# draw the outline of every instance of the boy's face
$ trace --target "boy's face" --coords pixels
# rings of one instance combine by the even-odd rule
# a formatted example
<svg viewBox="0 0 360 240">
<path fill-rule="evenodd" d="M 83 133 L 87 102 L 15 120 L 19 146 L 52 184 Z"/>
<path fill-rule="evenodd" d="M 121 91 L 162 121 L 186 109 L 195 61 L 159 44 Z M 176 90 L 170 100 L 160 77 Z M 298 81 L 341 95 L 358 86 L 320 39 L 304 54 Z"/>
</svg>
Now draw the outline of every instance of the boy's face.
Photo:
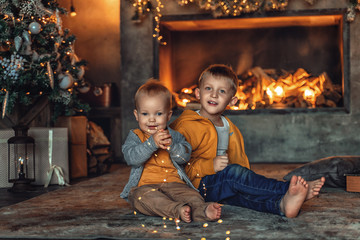
<svg viewBox="0 0 360 240">
<path fill-rule="evenodd" d="M 200 114 L 205 117 L 210 118 L 222 114 L 223 112 L 229 104 L 232 105 L 237 102 L 237 98 L 233 96 L 233 89 L 232 91 L 230 80 L 220 77 L 215 77 L 211 75 L 202 80 L 201 85 L 195 92 L 196 97 L 200 100 L 201 107 Z"/>
<path fill-rule="evenodd" d="M 137 102 L 138 109 L 135 109 L 134 112 L 135 117 L 139 124 L 139 128 L 146 133 L 150 135 L 155 134 L 158 130 L 166 128 L 167 124 L 173 112 L 167 108 L 166 104 L 166 100 L 165 96 L 161 94 L 150 96 L 146 94 L 142 94 L 138 99 L 138 104 Z"/>
</svg>

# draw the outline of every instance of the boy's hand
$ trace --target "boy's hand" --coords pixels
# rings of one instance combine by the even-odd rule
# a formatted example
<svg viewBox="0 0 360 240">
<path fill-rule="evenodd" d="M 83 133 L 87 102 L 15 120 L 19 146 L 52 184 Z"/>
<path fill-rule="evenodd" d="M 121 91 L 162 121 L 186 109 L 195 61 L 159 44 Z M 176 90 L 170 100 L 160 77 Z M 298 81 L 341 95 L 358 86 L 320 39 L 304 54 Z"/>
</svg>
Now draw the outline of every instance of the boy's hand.
<svg viewBox="0 0 360 240">
<path fill-rule="evenodd" d="M 222 170 L 226 168 L 228 164 L 229 161 L 228 156 L 229 155 L 221 155 L 223 156 L 218 156 L 213 159 L 214 163 L 214 171 L 217 172 Z"/>
<path fill-rule="evenodd" d="M 158 148 L 165 149 L 167 149 L 169 145 L 170 146 L 172 142 L 172 138 L 168 130 L 160 129 L 154 135 L 153 133 L 153 137 L 154 141 Z"/>
</svg>

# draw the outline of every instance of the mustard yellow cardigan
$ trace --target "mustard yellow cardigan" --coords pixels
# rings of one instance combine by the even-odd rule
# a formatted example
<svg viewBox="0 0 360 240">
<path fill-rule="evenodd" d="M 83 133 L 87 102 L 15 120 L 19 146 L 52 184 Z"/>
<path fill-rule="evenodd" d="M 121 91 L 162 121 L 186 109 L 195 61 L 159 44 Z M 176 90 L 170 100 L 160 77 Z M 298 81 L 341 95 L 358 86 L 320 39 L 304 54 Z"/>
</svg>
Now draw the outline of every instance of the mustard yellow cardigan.
<svg viewBox="0 0 360 240">
<path fill-rule="evenodd" d="M 170 126 L 182 134 L 191 145 L 192 149 L 191 159 L 185 168 L 186 173 L 196 188 L 198 188 L 202 177 L 209 175 L 215 174 L 213 160 L 216 156 L 217 146 L 217 131 L 211 121 L 201 116 L 197 113 L 191 110 L 185 110 Z M 227 118 L 230 126 L 229 137 L 229 143 L 228 150 L 229 164 L 238 164 L 250 169 L 250 165 L 247 157 L 245 153 L 243 136 L 238 128 Z"/>
</svg>

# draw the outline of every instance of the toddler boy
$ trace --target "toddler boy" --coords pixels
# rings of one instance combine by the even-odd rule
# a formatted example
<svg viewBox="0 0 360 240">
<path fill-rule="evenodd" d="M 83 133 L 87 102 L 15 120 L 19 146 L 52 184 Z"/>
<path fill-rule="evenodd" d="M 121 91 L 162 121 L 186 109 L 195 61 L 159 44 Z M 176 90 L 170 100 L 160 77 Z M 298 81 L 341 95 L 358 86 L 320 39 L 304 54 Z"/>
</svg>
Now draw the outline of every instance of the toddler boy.
<svg viewBox="0 0 360 240">
<path fill-rule="evenodd" d="M 189 161 L 191 152 L 191 146 L 181 134 L 167 127 L 167 123 L 172 115 L 171 104 L 172 96 L 168 89 L 155 80 L 148 82 L 139 88 L 135 96 L 135 106 L 134 115 L 139 125 L 139 129 L 131 130 L 122 148 L 125 160 L 131 167 L 130 177 L 128 182 L 120 196 L 128 200 L 134 209 L 146 215 L 157 216 L 180 219 L 185 222 L 198 221 L 208 221 L 219 219 L 221 214 L 221 208 L 218 203 L 210 202 L 206 202 L 192 184 L 181 166 Z"/>
</svg>

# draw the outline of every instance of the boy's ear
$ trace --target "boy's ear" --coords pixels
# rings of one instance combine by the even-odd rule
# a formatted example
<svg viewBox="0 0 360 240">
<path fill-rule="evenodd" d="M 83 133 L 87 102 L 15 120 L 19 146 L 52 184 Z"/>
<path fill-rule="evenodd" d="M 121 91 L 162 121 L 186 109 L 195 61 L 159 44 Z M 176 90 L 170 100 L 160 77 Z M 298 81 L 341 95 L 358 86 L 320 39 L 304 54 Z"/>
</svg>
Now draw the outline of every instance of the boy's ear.
<svg viewBox="0 0 360 240">
<path fill-rule="evenodd" d="M 171 115 L 172 117 L 173 111 L 171 109 L 168 114 L 168 118 L 167 121 L 170 121 Z"/>
<path fill-rule="evenodd" d="M 233 106 L 237 103 L 238 99 L 235 95 L 233 98 L 232 96 L 232 99 L 230 101 L 229 106 Z"/>
<path fill-rule="evenodd" d="M 138 114 L 136 109 L 135 108 L 133 112 L 136 119 L 137 122 L 138 120 Z"/>
<path fill-rule="evenodd" d="M 195 90 L 195 95 L 196 99 L 200 100 L 200 90 L 201 89 L 197 88 Z"/>
</svg>

